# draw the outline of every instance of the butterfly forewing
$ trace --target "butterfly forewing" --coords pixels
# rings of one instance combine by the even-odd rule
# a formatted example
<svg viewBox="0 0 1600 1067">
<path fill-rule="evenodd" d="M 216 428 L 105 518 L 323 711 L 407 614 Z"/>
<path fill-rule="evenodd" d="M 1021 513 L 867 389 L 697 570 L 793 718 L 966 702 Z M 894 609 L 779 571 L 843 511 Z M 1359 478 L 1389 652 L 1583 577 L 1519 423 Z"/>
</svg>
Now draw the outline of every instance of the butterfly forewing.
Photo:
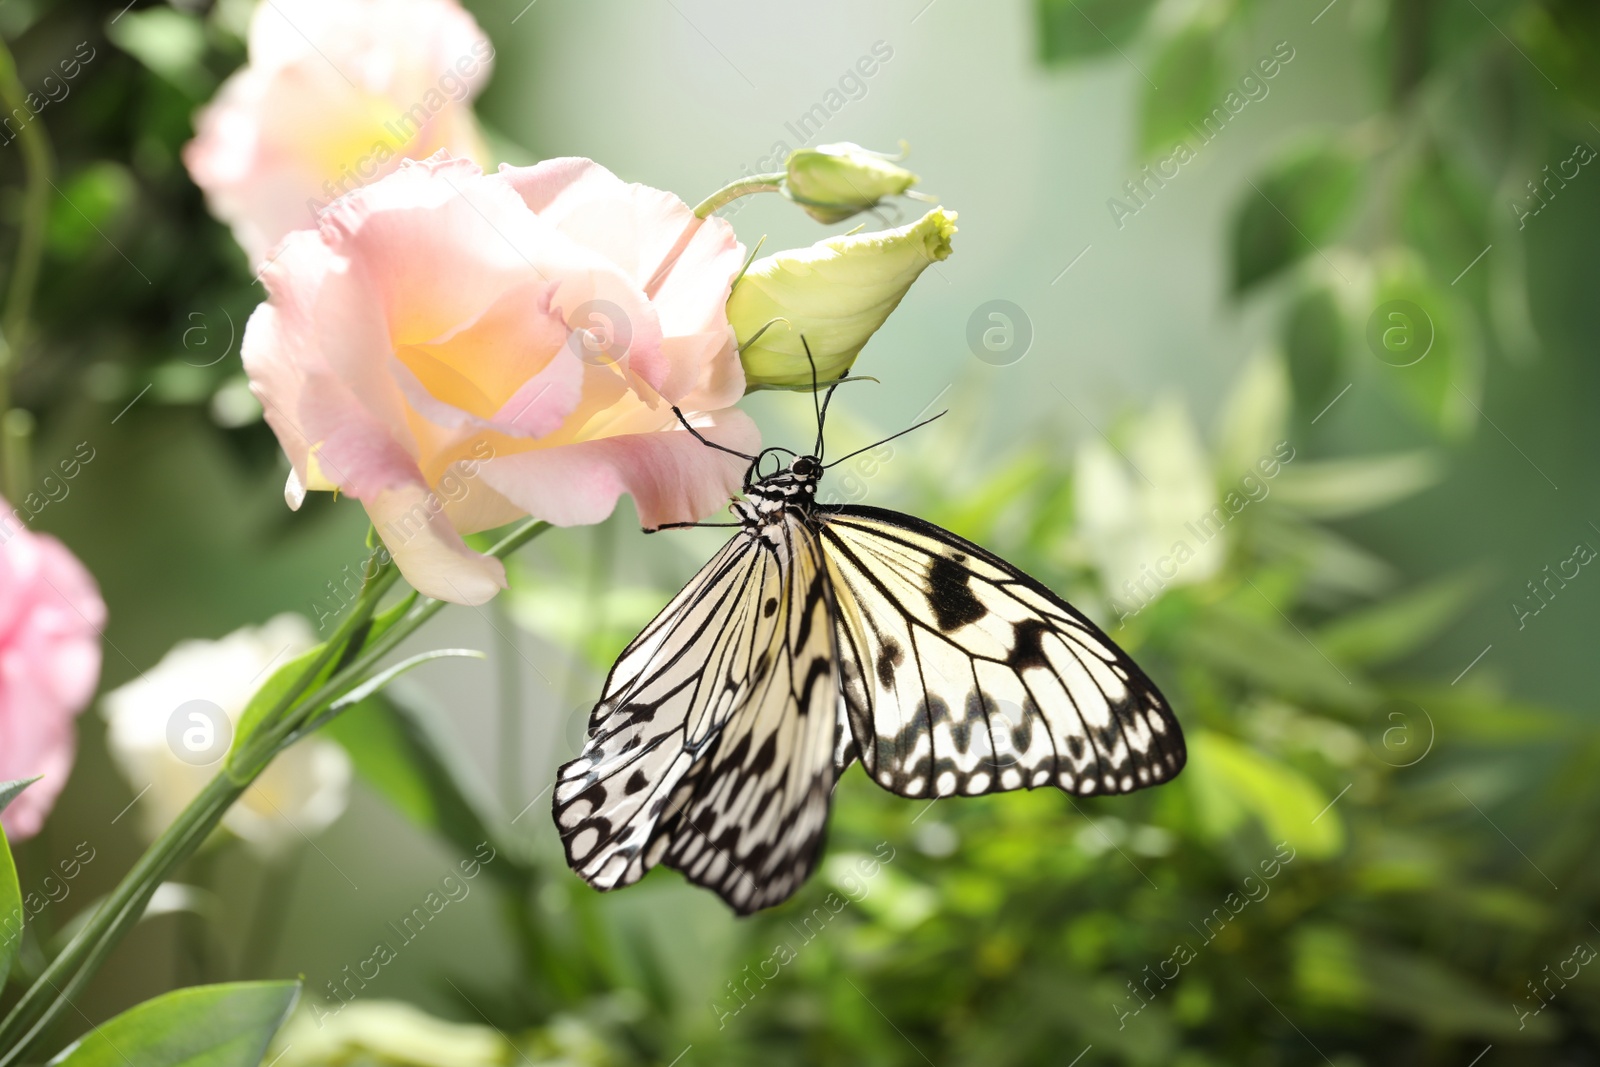
<svg viewBox="0 0 1600 1067">
<path fill-rule="evenodd" d="M 928 523 L 877 508 L 818 508 L 814 515 L 838 606 L 835 620 L 843 697 L 858 753 L 868 773 L 884 787 L 910 798 L 971 794 L 1052 785 L 1074 794 L 1126 792 L 1170 779 L 1183 767 L 1185 752 L 1180 729 L 1164 699 L 1140 669 L 1095 626 L 1043 586 L 983 549 Z"/>
</svg>

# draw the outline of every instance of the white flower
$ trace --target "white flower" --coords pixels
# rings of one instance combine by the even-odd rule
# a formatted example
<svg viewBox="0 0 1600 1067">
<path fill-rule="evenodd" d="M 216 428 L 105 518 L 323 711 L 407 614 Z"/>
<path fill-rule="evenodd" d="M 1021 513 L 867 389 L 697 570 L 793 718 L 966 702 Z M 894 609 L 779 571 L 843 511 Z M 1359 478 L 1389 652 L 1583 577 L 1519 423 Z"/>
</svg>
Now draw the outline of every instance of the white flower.
<svg viewBox="0 0 1600 1067">
<path fill-rule="evenodd" d="M 1098 440 L 1090 440 L 1078 451 L 1074 491 L 1079 533 L 1106 587 L 1125 612 L 1137 611 L 1168 587 L 1199 582 L 1214 576 L 1225 560 L 1227 511 L 1220 511 L 1211 471 L 1199 436 L 1180 401 L 1167 398 L 1136 422 L 1126 459 Z"/>
<path fill-rule="evenodd" d="M 229 739 L 252 695 L 279 667 L 315 644 L 309 623 L 300 615 L 282 614 L 259 627 L 246 627 L 216 641 L 191 640 L 178 643 L 154 668 L 105 696 L 102 711 L 108 723 L 108 743 L 115 763 L 139 798 L 145 833 L 152 838 L 164 830 L 220 769 Z M 312 736 L 279 756 L 223 818 L 223 826 L 265 855 L 274 855 L 307 835 L 318 833 L 337 819 L 346 807 L 351 768 L 347 753 L 335 742 Z M 228 729 L 211 720 L 218 709 L 228 719 Z"/>
</svg>

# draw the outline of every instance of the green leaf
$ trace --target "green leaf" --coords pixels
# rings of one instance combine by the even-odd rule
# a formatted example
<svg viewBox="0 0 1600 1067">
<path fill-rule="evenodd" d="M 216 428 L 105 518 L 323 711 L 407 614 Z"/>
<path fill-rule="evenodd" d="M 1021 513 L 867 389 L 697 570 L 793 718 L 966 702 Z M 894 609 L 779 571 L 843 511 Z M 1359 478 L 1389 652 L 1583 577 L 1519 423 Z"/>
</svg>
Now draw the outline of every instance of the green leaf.
<svg viewBox="0 0 1600 1067">
<path fill-rule="evenodd" d="M 15 798 L 26 788 L 33 783 L 39 780 L 39 775 L 31 778 L 0 782 L 0 812 L 4 811 Z"/>
<path fill-rule="evenodd" d="M 1331 656 L 1343 662 L 1361 665 L 1385 664 L 1400 659 L 1419 648 L 1461 617 L 1461 613 L 1483 584 L 1476 576 L 1455 576 L 1440 580 L 1365 610 L 1345 615 L 1323 628 L 1315 638 L 1317 644 Z"/>
<path fill-rule="evenodd" d="M 1342 354 L 1346 343 L 1344 317 L 1334 293 L 1324 285 L 1302 292 L 1287 314 L 1284 329 L 1284 347 L 1291 388 L 1297 410 L 1307 419 L 1317 418 L 1342 386 L 1338 379 Z"/>
<path fill-rule="evenodd" d="M 1169 153 L 1180 143 L 1189 143 L 1194 135 L 1190 124 L 1199 124 L 1219 97 L 1222 80 L 1217 52 L 1217 35 L 1213 27 L 1193 27 L 1168 41 L 1158 55 L 1150 72 L 1151 80 L 1157 88 L 1145 85 L 1141 103 L 1140 146 L 1146 158 Z"/>
<path fill-rule="evenodd" d="M 1183 639 L 1188 652 L 1208 667 L 1262 688 L 1275 695 L 1338 708 L 1351 708 L 1370 703 L 1373 695 L 1360 680 L 1336 667 L 1318 646 L 1283 622 L 1270 604 L 1261 601 L 1256 591 L 1246 588 L 1237 593 L 1238 603 L 1213 605 L 1198 616 Z"/>
<path fill-rule="evenodd" d="M 1154 5 L 1153 0 L 1036 0 L 1039 57 L 1043 62 L 1052 63 L 1092 58 L 1128 45 L 1142 27 L 1147 13 Z"/>
<path fill-rule="evenodd" d="M 1418 953 L 1366 943 L 1360 947 L 1360 961 L 1370 992 L 1366 1005 L 1370 1012 L 1388 1016 L 1442 1037 L 1474 1037 L 1513 1041 L 1547 1041 L 1557 1036 L 1556 1017 L 1534 1014 L 1543 1004 L 1527 991 L 1510 1003 L 1498 996 L 1492 996 L 1454 969 Z M 1529 1013 L 1519 1020 L 1518 1007 Z"/>
<path fill-rule="evenodd" d="M 13 962 L 20 948 L 25 919 L 17 874 L 4 830 L 0 827 L 0 990 L 3 990 Z M 17 795 L 37 778 L 0 782 L 0 811 L 4 810 Z"/>
<path fill-rule="evenodd" d="M 1293 951 L 1293 981 L 1298 996 L 1304 1002 L 1318 1007 L 1357 1011 L 1364 1009 L 1371 994 L 1360 965 L 1359 947 L 1350 932 L 1333 924 L 1305 923 L 1296 930 L 1291 943 Z"/>
<path fill-rule="evenodd" d="M 1483 292 L 1488 272 L 1478 273 L 1484 264 L 1473 262 L 1491 241 L 1488 224 L 1491 210 L 1505 211 L 1504 207 L 1490 204 L 1489 189 L 1469 175 L 1468 170 L 1434 145 L 1422 153 L 1406 184 L 1404 209 L 1399 219 L 1409 244 L 1423 252 L 1432 263 L 1458 265 L 1455 270 L 1464 270 L 1471 264 L 1475 269 L 1461 278 L 1475 292 Z"/>
<path fill-rule="evenodd" d="M 1344 823 L 1337 809 L 1328 807 L 1332 799 L 1297 770 L 1229 737 L 1202 729 L 1189 739 L 1190 758 L 1184 777 L 1193 793 L 1202 826 L 1211 837 L 1220 838 L 1232 834 L 1248 816 L 1258 820 L 1271 843 L 1285 842 L 1297 853 L 1313 858 L 1329 858 L 1342 848 L 1345 838 Z"/>
<path fill-rule="evenodd" d="M 1294 451 L 1278 451 L 1288 440 L 1287 425 L 1290 402 L 1290 387 L 1283 361 L 1272 354 L 1262 353 L 1247 362 L 1231 388 L 1218 421 L 1215 471 L 1223 492 L 1238 488 L 1241 475 L 1247 473 L 1264 473 L 1261 462 L 1267 460 L 1274 464 Z"/>
<path fill-rule="evenodd" d="M 260 728 L 264 720 L 323 651 L 323 645 L 319 644 L 287 662 L 270 676 L 254 694 L 239 717 L 234 737 L 225 765 L 231 774 L 236 768 L 236 758 Z M 330 661 L 312 682 L 311 688 L 330 674 L 333 665 Z"/>
<path fill-rule="evenodd" d="M 136 1006 L 94 1029 L 50 1061 L 50 1067 L 126 1067 L 131 1063 L 143 1067 L 258 1067 L 271 1040 L 295 1002 L 300 988 L 299 982 L 247 982 L 180 989 Z"/>
<path fill-rule="evenodd" d="M 207 48 L 204 23 L 197 16 L 162 6 L 135 12 L 127 12 L 107 24 L 106 35 L 116 45 L 172 84 L 193 100 L 198 101 L 209 96 L 217 81 L 204 64 Z"/>
<path fill-rule="evenodd" d="M 1280 161 L 1245 192 L 1234 224 L 1233 255 L 1233 285 L 1239 294 L 1321 248 L 1333 237 L 1354 203 L 1360 174 L 1357 161 L 1335 147 L 1323 145 L 1301 150 Z"/>
<path fill-rule="evenodd" d="M 325 714 L 332 715 L 352 706 L 379 692 L 400 676 L 427 662 L 448 658 L 473 658 L 481 660 L 488 658 L 482 651 L 471 649 L 448 648 L 419 653 L 401 661 L 370 677 L 330 704 Z"/>
<path fill-rule="evenodd" d="M 1542 1004 L 1525 989 L 1508 1002 L 1488 994 L 1458 972 L 1422 955 L 1364 941 L 1345 928 L 1325 923 L 1303 924 L 1293 936 L 1293 974 L 1297 995 L 1308 1005 L 1371 1016 L 1388 1016 L 1404 1025 L 1442 1036 L 1492 1038 L 1496 1040 L 1548 1041 L 1557 1034 L 1553 1019 L 1535 1014 Z"/>
<path fill-rule="evenodd" d="M 1399 687 L 1394 691 L 1397 698 L 1409 700 L 1448 724 L 1452 741 L 1458 744 L 1476 744 L 1499 750 L 1516 745 L 1537 744 L 1571 736 L 1578 729 L 1571 716 L 1537 705 L 1481 691 L 1464 682 L 1457 687 L 1442 680 L 1433 684 Z"/>
<path fill-rule="evenodd" d="M 137 181 L 129 169 L 115 162 L 103 160 L 87 166 L 67 179 L 59 180 L 60 194 L 54 201 L 46 226 L 48 243 L 52 252 L 62 257 L 75 259 L 86 255 L 95 242 L 103 242 L 107 233 L 114 234 L 135 217 L 139 194 Z"/>
<path fill-rule="evenodd" d="M 237 771 L 236 758 L 284 696 L 294 688 L 302 673 L 322 655 L 327 645 L 325 641 L 301 654 L 280 667 L 255 693 L 241 714 L 235 729 L 235 735 L 225 766 L 231 775 Z M 351 636 L 356 648 L 346 647 L 342 654 L 333 656 L 302 691 L 308 693 L 327 680 L 346 661 L 373 644 L 408 612 L 415 602 L 418 594 L 412 593 L 385 610 L 372 616 L 365 629 L 357 627 Z"/>
<path fill-rule="evenodd" d="M 1381 381 L 1426 424 L 1442 434 L 1459 438 L 1471 429 L 1477 421 L 1483 362 L 1471 313 L 1456 297 L 1430 280 L 1425 266 L 1409 251 L 1388 253 L 1379 260 L 1374 316 L 1368 325 L 1366 343 L 1384 365 L 1379 367 Z M 1392 351 L 1391 338 L 1401 341 L 1400 351 Z"/>
<path fill-rule="evenodd" d="M 440 727 L 435 710 L 413 689 L 401 683 L 380 695 L 372 695 L 327 725 L 323 732 L 346 748 L 358 773 L 368 785 L 413 823 L 444 838 L 469 855 L 485 840 L 499 845 L 501 835 L 491 829 L 495 807 L 481 785 L 482 776 L 454 746 L 448 733 Z M 504 877 L 515 876 L 516 863 L 494 864 L 488 868 Z"/>
<path fill-rule="evenodd" d="M 1291 506 L 1310 516 L 1321 518 L 1345 518 L 1379 509 L 1435 485 L 1443 476 L 1442 465 L 1436 455 L 1426 450 L 1399 454 L 1312 463 L 1298 462 L 1289 466 L 1280 474 L 1275 492 L 1280 502 Z"/>
</svg>

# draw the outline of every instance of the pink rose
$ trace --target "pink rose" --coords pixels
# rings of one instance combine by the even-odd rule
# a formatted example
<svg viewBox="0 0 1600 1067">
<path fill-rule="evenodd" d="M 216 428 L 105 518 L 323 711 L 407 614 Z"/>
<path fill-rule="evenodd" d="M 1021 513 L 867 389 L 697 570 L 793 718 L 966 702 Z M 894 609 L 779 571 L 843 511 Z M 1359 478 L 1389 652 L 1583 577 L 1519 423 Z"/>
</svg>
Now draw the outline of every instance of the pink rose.
<svg viewBox="0 0 1600 1067">
<path fill-rule="evenodd" d="M 562 526 L 599 522 L 629 493 L 645 525 L 695 520 L 718 508 L 740 484 L 744 463 L 695 439 L 669 410 L 676 403 L 709 440 L 752 453 L 760 439 L 750 419 L 735 407 L 745 383 L 725 305 L 743 253 L 724 219 L 699 220 L 674 194 L 623 181 L 590 160 L 569 158 L 484 175 L 475 164 L 439 155 L 369 185 L 323 213 L 320 230 L 291 233 L 263 276 L 270 298 L 250 318 L 242 348 L 245 369 L 292 467 L 285 498 L 298 508 L 307 490 L 339 490 L 360 500 L 407 580 L 427 596 L 468 604 L 484 603 L 504 586 L 503 565 L 468 548 L 461 537 L 531 515 Z"/>
<path fill-rule="evenodd" d="M 0 816 L 7 836 L 16 841 L 38 832 L 63 786 L 74 762 L 75 742 L 74 721 L 96 689 L 101 663 L 100 633 L 107 613 L 95 582 L 81 562 L 53 537 L 34 534 L 17 524 L 8 506 L 0 499 L 0 781 L 44 776 L 20 794 Z"/>
<path fill-rule="evenodd" d="M 250 25 L 247 65 L 228 79 L 213 101 L 196 116 L 197 137 L 184 148 L 184 161 L 215 215 L 230 225 L 252 262 L 257 264 L 286 232 L 315 226 L 317 211 L 333 200 L 394 170 L 403 158 L 424 158 L 443 148 L 458 156 L 485 159 L 485 149 L 470 103 L 488 79 L 494 50 L 472 17 L 453 0 L 272 0 L 258 4 Z"/>
</svg>

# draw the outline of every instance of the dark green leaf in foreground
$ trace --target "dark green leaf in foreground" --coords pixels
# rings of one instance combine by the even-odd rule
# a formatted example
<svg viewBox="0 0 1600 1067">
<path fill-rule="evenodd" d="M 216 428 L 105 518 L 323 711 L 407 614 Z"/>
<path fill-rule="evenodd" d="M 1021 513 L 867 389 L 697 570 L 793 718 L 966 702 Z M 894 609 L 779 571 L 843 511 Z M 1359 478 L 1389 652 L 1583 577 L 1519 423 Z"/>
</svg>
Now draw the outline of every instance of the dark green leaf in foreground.
<svg viewBox="0 0 1600 1067">
<path fill-rule="evenodd" d="M 269 1043 L 298 997 L 299 982 L 251 982 L 194 987 L 178 990 L 142 1003 L 98 1026 L 50 1061 L 50 1067 L 218 1067 L 258 1067 Z"/>
<path fill-rule="evenodd" d="M 6 977 L 20 947 L 24 920 L 21 895 L 15 867 L 4 832 L 0 829 L 0 988 L 4 987 Z M 0 812 L 4 809 L 18 794 L 36 779 L 26 779 L 0 783 Z"/>
</svg>

